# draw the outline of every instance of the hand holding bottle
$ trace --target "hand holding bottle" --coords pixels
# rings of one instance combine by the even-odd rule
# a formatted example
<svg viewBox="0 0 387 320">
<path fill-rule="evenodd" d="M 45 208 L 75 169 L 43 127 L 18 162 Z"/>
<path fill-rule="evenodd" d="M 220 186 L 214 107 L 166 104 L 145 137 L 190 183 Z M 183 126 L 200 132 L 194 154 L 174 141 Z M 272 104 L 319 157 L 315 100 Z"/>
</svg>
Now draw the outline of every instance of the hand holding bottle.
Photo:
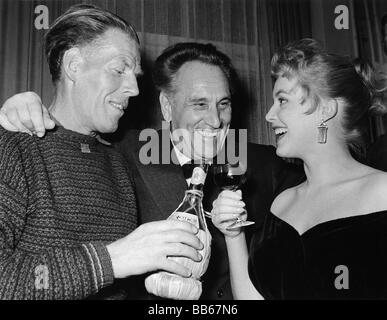
<svg viewBox="0 0 387 320">
<path fill-rule="evenodd" d="M 185 221 L 193 225 L 199 230 L 197 234 L 203 246 L 200 253 L 202 259 L 199 261 L 179 256 L 170 256 L 169 260 L 191 271 L 191 276 L 188 278 L 184 278 L 177 275 L 165 272 L 159 272 L 149 275 L 145 280 L 145 286 L 148 292 L 158 296 L 170 299 L 175 299 L 194 300 L 199 299 L 202 291 L 202 284 L 200 280 L 201 276 L 206 272 L 211 254 L 211 235 L 208 229 L 204 216 L 204 212 L 202 204 L 203 192 L 203 188 L 207 173 L 208 168 L 208 164 L 203 163 L 199 166 L 194 168 L 189 188 L 185 193 L 185 197 L 178 207 L 168 218 L 168 220 L 175 221 Z"/>
<path fill-rule="evenodd" d="M 184 257 L 199 262 L 202 258 L 198 251 L 202 249 L 204 244 L 197 238 L 198 228 L 187 222 L 168 220 L 162 221 L 152 222 L 141 225 L 127 236 L 108 245 L 107 249 L 110 254 L 115 278 L 123 278 L 128 276 L 141 274 L 158 270 L 164 270 L 186 277 L 191 276 L 191 270 L 166 257 L 170 256 L 175 256 Z"/>
<path fill-rule="evenodd" d="M 245 204 L 242 200 L 242 195 L 241 190 L 233 191 L 229 190 L 225 190 L 220 193 L 218 197 L 213 203 L 213 208 L 211 212 L 212 220 L 213 224 L 227 237 L 231 238 L 235 237 L 240 234 L 242 226 L 238 228 L 232 229 L 227 229 L 230 225 L 234 223 L 237 218 L 246 221 L 247 215 L 245 208 Z"/>
</svg>

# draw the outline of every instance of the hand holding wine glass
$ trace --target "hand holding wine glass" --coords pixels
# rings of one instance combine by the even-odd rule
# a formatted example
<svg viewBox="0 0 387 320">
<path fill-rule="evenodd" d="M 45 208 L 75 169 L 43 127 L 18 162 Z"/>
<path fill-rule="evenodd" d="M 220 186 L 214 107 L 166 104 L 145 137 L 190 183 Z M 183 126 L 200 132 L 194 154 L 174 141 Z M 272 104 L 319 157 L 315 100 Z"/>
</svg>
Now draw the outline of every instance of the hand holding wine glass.
<svg viewBox="0 0 387 320">
<path fill-rule="evenodd" d="M 246 170 L 244 166 L 239 163 L 235 164 L 231 164 L 215 165 L 213 168 L 213 175 L 215 184 L 223 190 L 236 191 L 242 184 L 246 182 Z M 254 222 L 241 219 L 244 215 L 248 215 L 245 209 L 238 208 L 238 204 L 237 199 L 232 199 L 232 194 L 228 193 L 228 195 L 231 199 L 225 199 L 222 203 L 222 207 L 219 205 L 217 209 L 222 212 L 226 210 L 226 213 L 233 210 L 233 205 L 237 207 L 235 207 L 236 212 L 233 213 L 235 221 L 225 229 L 230 230 L 250 225 L 255 223 Z M 239 205 L 244 204 L 240 197 Z M 227 205 L 229 205 L 230 209 L 226 209 Z M 222 193 L 218 198 L 218 199 L 222 197 Z M 230 201 L 234 200 L 234 202 Z"/>
<path fill-rule="evenodd" d="M 213 203 L 213 208 L 211 212 L 212 216 L 212 221 L 213 225 L 217 228 L 223 233 L 225 237 L 229 238 L 233 238 L 239 235 L 242 231 L 242 227 L 235 228 L 229 229 L 228 227 L 235 222 L 238 217 L 241 220 L 246 220 L 247 214 L 244 208 L 245 204 L 242 200 L 242 195 L 241 190 L 233 191 L 225 190 L 220 193 L 218 197 Z"/>
</svg>

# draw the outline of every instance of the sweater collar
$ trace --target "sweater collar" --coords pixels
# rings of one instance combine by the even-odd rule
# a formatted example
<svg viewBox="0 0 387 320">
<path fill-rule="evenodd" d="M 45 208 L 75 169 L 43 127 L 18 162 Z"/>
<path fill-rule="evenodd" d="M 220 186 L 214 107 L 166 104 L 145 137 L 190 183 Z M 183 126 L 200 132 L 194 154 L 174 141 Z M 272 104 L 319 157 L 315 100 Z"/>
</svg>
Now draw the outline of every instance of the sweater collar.
<svg viewBox="0 0 387 320">
<path fill-rule="evenodd" d="M 61 139 L 65 140 L 71 143 L 95 145 L 100 143 L 99 142 L 96 136 L 92 136 L 83 134 L 70 130 L 66 129 L 63 127 L 59 125 L 57 125 L 52 132 L 53 132 L 54 136 L 56 136 Z"/>
</svg>

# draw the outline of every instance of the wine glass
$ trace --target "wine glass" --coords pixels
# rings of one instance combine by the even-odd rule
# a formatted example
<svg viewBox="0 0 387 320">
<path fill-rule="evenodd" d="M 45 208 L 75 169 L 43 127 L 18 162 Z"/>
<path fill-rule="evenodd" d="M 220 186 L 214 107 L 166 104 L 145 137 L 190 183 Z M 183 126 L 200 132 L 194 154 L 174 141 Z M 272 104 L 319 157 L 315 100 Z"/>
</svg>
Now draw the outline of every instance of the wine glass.
<svg viewBox="0 0 387 320">
<path fill-rule="evenodd" d="M 234 164 L 226 163 L 228 164 L 214 165 L 212 169 L 213 171 L 213 176 L 215 184 L 222 190 L 228 190 L 235 191 L 242 185 L 246 182 L 246 168 L 239 163 Z M 250 221 L 243 221 L 239 217 L 230 225 L 226 229 L 230 230 L 254 224 L 256 222 Z"/>
</svg>

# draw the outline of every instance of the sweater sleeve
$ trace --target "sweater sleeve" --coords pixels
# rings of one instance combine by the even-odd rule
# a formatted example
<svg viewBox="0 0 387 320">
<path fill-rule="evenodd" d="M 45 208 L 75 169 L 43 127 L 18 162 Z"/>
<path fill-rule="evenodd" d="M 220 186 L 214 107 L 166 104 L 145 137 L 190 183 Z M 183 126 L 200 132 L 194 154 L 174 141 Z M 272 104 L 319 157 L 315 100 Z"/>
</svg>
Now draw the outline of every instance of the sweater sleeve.
<svg viewBox="0 0 387 320">
<path fill-rule="evenodd" d="M 17 148 L 4 148 L 3 137 L 0 142 L 0 299 L 81 299 L 96 293 L 102 288 L 113 283 L 113 272 L 110 257 L 106 248 L 106 243 L 100 242 L 93 242 L 76 245 L 69 247 L 50 247 L 40 250 L 26 250 L 27 245 L 19 246 L 25 236 L 24 229 L 29 216 L 28 205 L 28 189 L 20 154 Z"/>
</svg>

